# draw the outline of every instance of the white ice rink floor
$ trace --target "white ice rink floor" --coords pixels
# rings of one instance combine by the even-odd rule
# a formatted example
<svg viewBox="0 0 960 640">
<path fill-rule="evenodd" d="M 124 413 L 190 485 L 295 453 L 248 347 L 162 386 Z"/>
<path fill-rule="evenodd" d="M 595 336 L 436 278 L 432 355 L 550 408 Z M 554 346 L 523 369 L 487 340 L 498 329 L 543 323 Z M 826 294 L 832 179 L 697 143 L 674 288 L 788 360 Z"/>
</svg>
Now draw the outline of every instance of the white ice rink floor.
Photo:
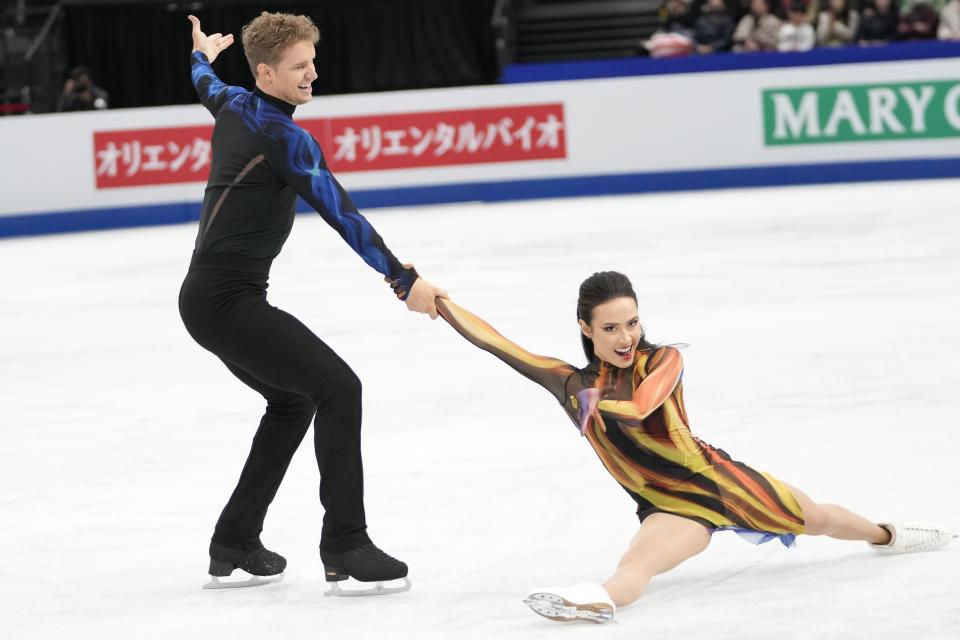
<svg viewBox="0 0 960 640">
<path fill-rule="evenodd" d="M 350 363 L 365 383 L 364 439 L 367 513 L 373 541 L 411 565 L 412 592 L 379 598 L 327 598 L 317 547 L 321 516 L 311 438 L 300 448 L 268 517 L 263 540 L 290 560 L 285 582 L 246 590 L 204 591 L 211 527 L 237 479 L 264 403 L 188 337 L 177 313 L 177 295 L 194 240 L 195 224 L 0 241 L 3 301 L 0 315 L 0 639 L 375 639 L 486 638 L 935 639 L 960 638 L 960 540 L 940 553 L 881 557 L 862 544 L 801 536 L 796 549 L 750 545 L 731 533 L 717 534 L 707 552 L 654 581 L 646 597 L 608 625 L 561 625 L 538 617 L 520 601 L 530 587 L 606 578 L 638 526 L 631 503 L 547 393 L 463 340 L 442 322 L 411 314 L 318 216 L 300 216 L 271 277 L 269 301 L 297 315 Z M 960 530 L 960 327 L 960 181 L 931 181 L 427 207 L 367 214 L 395 254 L 527 349 L 582 364 L 574 312 L 578 283 L 595 270 L 618 269 L 633 277 L 648 335 L 656 341 L 685 343 L 685 393 L 694 433 L 736 458 L 800 487 L 817 500 L 840 503 L 874 519 L 931 519 Z"/>
</svg>

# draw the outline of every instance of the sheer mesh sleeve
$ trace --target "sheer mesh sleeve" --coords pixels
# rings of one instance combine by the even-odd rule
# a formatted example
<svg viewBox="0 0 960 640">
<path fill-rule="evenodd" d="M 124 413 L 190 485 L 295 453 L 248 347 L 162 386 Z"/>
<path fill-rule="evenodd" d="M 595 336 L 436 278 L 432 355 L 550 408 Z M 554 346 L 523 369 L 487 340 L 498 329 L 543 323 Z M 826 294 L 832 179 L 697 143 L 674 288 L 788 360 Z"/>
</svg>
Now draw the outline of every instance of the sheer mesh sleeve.
<svg viewBox="0 0 960 640">
<path fill-rule="evenodd" d="M 566 382 L 576 370 L 573 366 L 559 359 L 535 355 L 527 351 L 505 338 L 487 323 L 473 314 L 447 299 L 437 298 L 437 310 L 453 328 L 474 345 L 494 355 L 523 375 L 546 389 L 563 405 L 566 401 Z"/>
</svg>

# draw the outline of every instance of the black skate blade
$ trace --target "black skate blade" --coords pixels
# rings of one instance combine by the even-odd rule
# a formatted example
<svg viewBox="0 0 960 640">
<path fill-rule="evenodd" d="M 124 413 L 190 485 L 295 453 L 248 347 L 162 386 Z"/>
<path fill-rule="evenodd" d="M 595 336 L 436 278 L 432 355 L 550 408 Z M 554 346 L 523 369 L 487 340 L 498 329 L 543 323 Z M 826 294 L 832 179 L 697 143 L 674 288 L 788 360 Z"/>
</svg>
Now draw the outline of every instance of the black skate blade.
<svg viewBox="0 0 960 640">
<path fill-rule="evenodd" d="M 250 574 L 243 570 L 237 569 L 234 574 L 228 577 L 216 576 L 211 576 L 211 581 L 201 587 L 204 589 L 223 589 L 242 588 L 258 586 L 279 582 L 283 580 L 285 574 L 282 572 L 276 575 L 264 576 L 258 576 Z"/>
<path fill-rule="evenodd" d="M 531 594 L 523 601 L 536 613 L 550 620 L 564 622 L 587 621 L 597 623 L 604 623 L 613 620 L 614 613 L 607 604 L 600 603 L 581 604 L 570 602 L 556 594 L 541 592 Z"/>
<path fill-rule="evenodd" d="M 352 588 L 341 589 L 341 582 L 330 582 L 331 589 L 324 593 L 324 597 L 358 597 L 387 595 L 407 592 L 412 588 L 412 584 L 408 578 L 404 576 L 402 584 L 397 584 L 398 580 L 388 581 L 378 581 L 372 587 L 370 582 L 362 582 L 351 579 L 345 583 L 349 587 L 356 585 L 361 585 L 365 588 L 356 589 Z"/>
</svg>

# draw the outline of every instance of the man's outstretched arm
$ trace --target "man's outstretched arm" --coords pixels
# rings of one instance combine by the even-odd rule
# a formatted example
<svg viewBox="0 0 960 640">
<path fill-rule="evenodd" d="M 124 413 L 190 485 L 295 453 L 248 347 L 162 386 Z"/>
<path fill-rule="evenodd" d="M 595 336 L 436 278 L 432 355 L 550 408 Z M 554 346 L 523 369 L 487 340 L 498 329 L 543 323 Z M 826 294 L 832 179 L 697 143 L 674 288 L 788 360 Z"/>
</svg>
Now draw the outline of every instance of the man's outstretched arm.
<svg viewBox="0 0 960 640">
<path fill-rule="evenodd" d="M 192 24 L 192 33 L 193 47 L 191 59 L 191 75 L 193 83 L 204 106 L 215 116 L 226 99 L 235 92 L 243 89 L 227 85 L 220 80 L 213 71 L 211 66 L 221 51 L 233 44 L 234 39 L 232 34 L 223 35 L 219 33 L 207 35 L 201 30 L 199 19 L 191 15 L 187 17 Z"/>
<path fill-rule="evenodd" d="M 437 318 L 435 298 L 448 296 L 446 292 L 419 277 L 412 265 L 401 263 L 386 246 L 382 238 L 368 221 L 356 208 L 346 191 L 327 168 L 320 146 L 308 132 L 285 120 L 276 120 L 266 135 L 275 142 L 269 146 L 268 159 L 294 191 L 306 201 L 347 243 L 368 265 L 383 275 L 399 299 L 406 302 L 408 309 Z"/>
</svg>

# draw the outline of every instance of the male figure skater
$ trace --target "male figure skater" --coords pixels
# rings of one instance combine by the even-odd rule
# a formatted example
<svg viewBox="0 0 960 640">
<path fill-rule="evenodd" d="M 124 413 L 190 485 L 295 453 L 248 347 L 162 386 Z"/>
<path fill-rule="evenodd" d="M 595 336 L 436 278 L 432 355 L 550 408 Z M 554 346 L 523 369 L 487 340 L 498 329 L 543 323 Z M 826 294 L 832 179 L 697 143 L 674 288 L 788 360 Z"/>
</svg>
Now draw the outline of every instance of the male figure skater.
<svg viewBox="0 0 960 640">
<path fill-rule="evenodd" d="M 270 305 L 265 298 L 269 269 L 292 228 L 297 194 L 310 204 L 370 266 L 382 274 L 410 310 L 438 317 L 434 299 L 446 293 L 420 278 L 411 265 L 400 264 L 329 171 L 318 143 L 291 119 L 296 106 L 311 101 L 311 84 L 317 77 L 314 61 L 318 30 L 307 16 L 263 12 L 242 29 L 243 47 L 257 85 L 253 92 L 221 82 L 210 67 L 218 54 L 233 43 L 233 35 L 203 34 L 198 18 L 192 16 L 192 78 L 202 103 L 215 118 L 212 163 L 191 264 L 180 293 L 179 309 L 188 332 L 202 346 L 217 355 L 235 376 L 262 395 L 268 403 L 237 485 L 216 525 L 209 549 L 211 586 L 247 586 L 281 579 L 287 560 L 264 547 L 259 538 L 265 517 L 293 455 L 313 420 L 315 452 L 321 476 L 320 499 L 325 511 L 319 547 L 328 583 L 352 578 L 366 583 L 404 579 L 404 587 L 374 587 L 367 592 L 386 593 L 408 589 L 407 566 L 374 546 L 366 532 L 360 438 L 362 385 L 348 365 L 318 337 L 291 315 Z M 237 568 L 250 574 L 244 582 L 221 582 Z M 332 300 L 337 311 L 344 306 Z"/>
</svg>

